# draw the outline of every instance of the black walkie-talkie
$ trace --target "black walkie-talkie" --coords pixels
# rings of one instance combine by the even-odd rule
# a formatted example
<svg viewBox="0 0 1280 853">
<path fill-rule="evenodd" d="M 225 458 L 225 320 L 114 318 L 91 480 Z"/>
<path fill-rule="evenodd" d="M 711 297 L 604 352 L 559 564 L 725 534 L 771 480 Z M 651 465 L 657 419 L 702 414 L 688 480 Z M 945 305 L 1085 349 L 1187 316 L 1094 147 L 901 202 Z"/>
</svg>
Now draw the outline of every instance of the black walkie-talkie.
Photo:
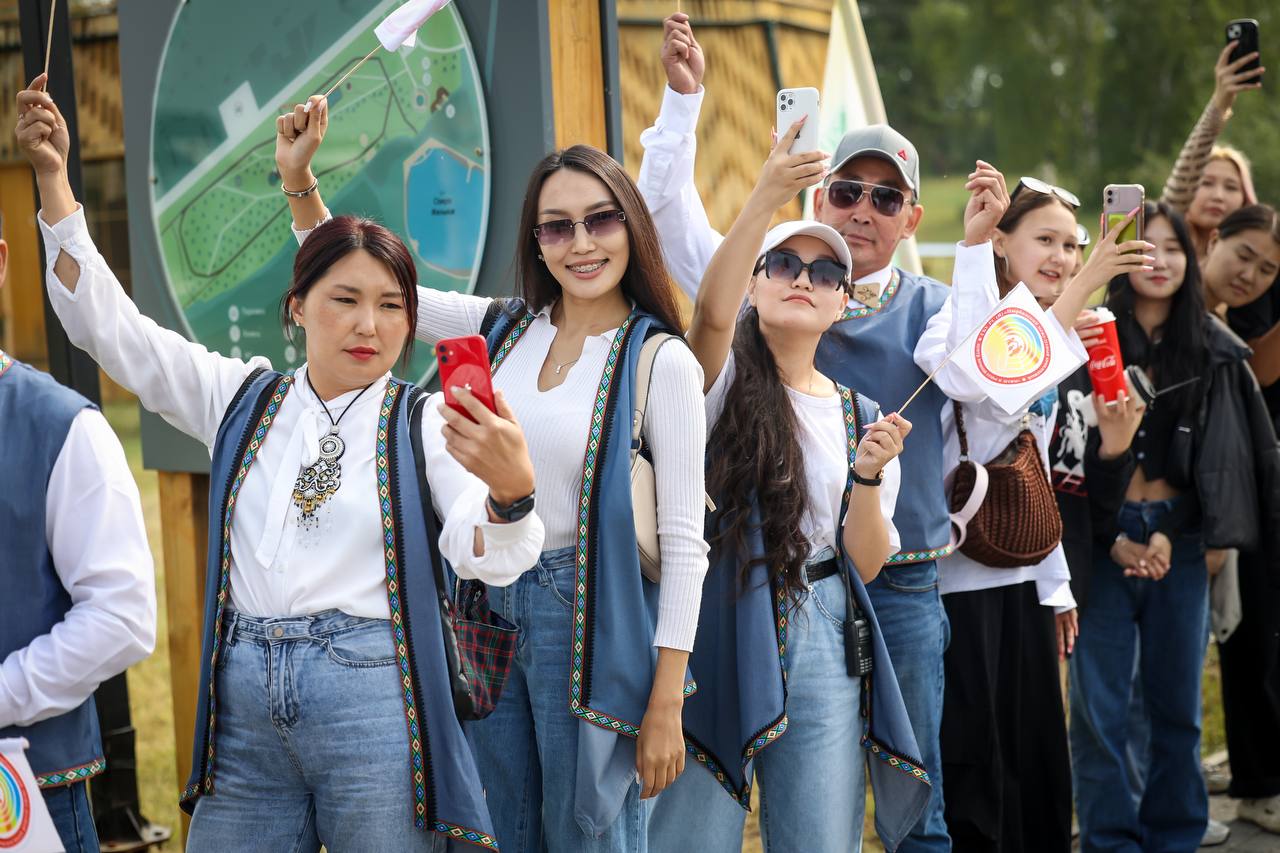
<svg viewBox="0 0 1280 853">
<path fill-rule="evenodd" d="M 847 568 L 842 565 L 840 569 L 844 582 L 846 593 L 846 617 L 843 624 L 844 641 L 847 671 L 849 676 L 858 678 L 868 675 L 873 670 L 873 652 L 870 621 L 857 606 Z"/>
</svg>

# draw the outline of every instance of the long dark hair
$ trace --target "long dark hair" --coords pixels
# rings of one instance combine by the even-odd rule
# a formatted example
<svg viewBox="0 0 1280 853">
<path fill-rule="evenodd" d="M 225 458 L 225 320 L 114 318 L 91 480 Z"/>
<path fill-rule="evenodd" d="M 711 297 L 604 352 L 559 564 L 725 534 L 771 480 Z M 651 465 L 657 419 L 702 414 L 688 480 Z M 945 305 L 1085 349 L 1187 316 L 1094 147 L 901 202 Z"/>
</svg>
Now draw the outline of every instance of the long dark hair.
<svg viewBox="0 0 1280 853">
<path fill-rule="evenodd" d="M 1075 209 L 1054 194 L 1037 192 L 1025 189 L 1014 196 L 997 226 L 1000 231 L 1006 235 L 1012 234 L 1027 215 L 1036 210 L 1056 203 L 1069 211 L 1075 218 Z M 1016 284 L 1010 273 L 1008 258 L 994 257 L 995 269 L 1000 295 L 1007 294 Z"/>
<path fill-rule="evenodd" d="M 1205 326 L 1208 319 L 1195 249 L 1183 218 L 1169 204 L 1147 202 L 1143 210 L 1147 224 L 1159 217 L 1169 222 L 1186 257 L 1186 269 L 1183 283 L 1172 297 L 1169 316 L 1151 340 L 1137 320 L 1134 311 L 1134 291 L 1127 274 L 1114 278 L 1109 284 L 1106 304 L 1116 316 L 1118 333 L 1124 362 L 1149 368 L 1156 389 L 1160 390 L 1206 374 L 1208 362 Z M 1185 413 L 1191 411 L 1201 398 L 1205 381 L 1199 381 L 1169 393 L 1170 402 Z"/>
<path fill-rule="evenodd" d="M 787 593 L 794 598 L 804 589 L 803 567 L 808 555 L 808 543 L 800 525 L 808 500 L 798 422 L 778 366 L 760 329 L 758 312 L 752 306 L 739 320 L 733 344 L 736 376 L 725 398 L 723 411 L 707 442 L 707 485 L 720 507 L 721 524 L 713 544 L 734 549 L 743 559 L 739 576 L 744 587 L 752 566 L 764 563 L 771 579 L 781 578 Z M 758 502 L 765 552 L 763 558 L 751 559 L 746 539 L 752 531 L 751 514 L 753 497 Z"/>
<path fill-rule="evenodd" d="M 291 284 L 280 302 L 280 318 L 287 338 L 293 343 L 297 327 L 293 321 L 290 303 L 295 298 L 301 301 L 320 278 L 336 263 L 354 251 L 363 250 L 384 265 L 395 280 L 403 300 L 408 321 L 408 335 L 402 353 L 402 362 L 407 363 L 411 355 L 416 332 L 418 298 L 417 293 L 417 271 L 411 254 L 401 239 L 392 231 L 374 220 L 344 214 L 323 223 L 310 232 L 295 256 Z"/>
<path fill-rule="evenodd" d="M 562 288 L 538 256 L 540 251 L 533 230 L 537 223 L 540 192 L 547 177 L 561 169 L 574 169 L 599 179 L 609 190 L 625 215 L 630 248 L 629 259 L 620 283 L 623 293 L 641 309 L 654 316 L 673 333 L 683 332 L 683 326 L 674 287 L 666 268 L 657 232 L 647 206 L 634 182 L 621 166 L 605 152 L 591 146 L 578 144 L 550 154 L 536 165 L 530 177 L 525 195 L 515 256 L 517 288 L 531 309 L 537 312 L 560 298 Z"/>
</svg>

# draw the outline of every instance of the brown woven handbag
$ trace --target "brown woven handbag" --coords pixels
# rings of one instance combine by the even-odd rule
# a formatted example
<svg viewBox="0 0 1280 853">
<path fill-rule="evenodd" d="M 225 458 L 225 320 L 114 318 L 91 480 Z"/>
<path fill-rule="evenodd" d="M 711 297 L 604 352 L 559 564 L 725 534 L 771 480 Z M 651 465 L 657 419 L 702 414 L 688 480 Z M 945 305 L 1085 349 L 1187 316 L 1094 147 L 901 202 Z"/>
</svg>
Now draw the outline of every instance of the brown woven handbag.
<svg viewBox="0 0 1280 853">
<path fill-rule="evenodd" d="M 1063 526 L 1057 504 L 1033 433 L 1025 427 L 997 457 L 984 465 L 970 459 L 962 409 L 959 403 L 953 403 L 961 456 L 959 464 L 950 476 L 950 505 L 955 547 L 962 553 L 983 565 L 999 568 L 1016 568 L 1038 564 L 1061 542 Z"/>
</svg>

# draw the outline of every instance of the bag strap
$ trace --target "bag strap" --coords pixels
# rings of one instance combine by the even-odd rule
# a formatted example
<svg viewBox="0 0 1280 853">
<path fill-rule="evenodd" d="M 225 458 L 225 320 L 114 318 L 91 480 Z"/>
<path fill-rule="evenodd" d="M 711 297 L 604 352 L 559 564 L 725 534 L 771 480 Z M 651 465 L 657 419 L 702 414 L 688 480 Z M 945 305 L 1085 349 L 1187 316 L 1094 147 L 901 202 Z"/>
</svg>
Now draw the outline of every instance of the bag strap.
<svg viewBox="0 0 1280 853">
<path fill-rule="evenodd" d="M 969 450 L 964 422 L 963 410 L 961 404 L 957 401 L 952 401 L 960 452 L 960 461 L 968 461 Z"/>
<path fill-rule="evenodd" d="M 421 509 L 426 527 L 428 550 L 435 574 L 438 597 L 443 600 L 448 600 L 448 596 L 443 568 L 443 561 L 439 548 L 440 531 L 426 474 L 425 455 L 422 438 L 422 420 L 426 402 L 431 396 L 415 386 L 410 393 L 416 396 L 408 403 L 412 406 L 409 422 L 411 443 L 415 469 L 421 501 Z"/>
<path fill-rule="evenodd" d="M 486 339 L 490 361 L 502 342 L 501 338 L 506 336 L 512 322 L 527 310 L 525 301 L 519 296 L 509 298 L 495 298 L 491 299 L 483 317 L 478 334 Z M 508 324 L 503 334 L 497 341 L 489 342 L 489 337 L 502 319 L 508 320 Z"/>
<path fill-rule="evenodd" d="M 644 341 L 640 354 L 637 368 L 631 437 L 631 456 L 632 462 L 642 446 L 642 430 L 651 382 L 653 366 L 660 346 L 676 336 L 663 332 L 657 332 Z"/>
</svg>

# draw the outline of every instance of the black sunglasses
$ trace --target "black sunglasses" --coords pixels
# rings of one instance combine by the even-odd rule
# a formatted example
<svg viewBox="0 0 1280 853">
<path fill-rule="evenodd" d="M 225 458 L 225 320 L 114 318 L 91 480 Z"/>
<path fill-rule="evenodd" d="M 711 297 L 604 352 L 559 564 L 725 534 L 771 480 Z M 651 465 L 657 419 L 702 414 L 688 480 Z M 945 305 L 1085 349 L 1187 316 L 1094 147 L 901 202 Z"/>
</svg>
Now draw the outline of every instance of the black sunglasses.
<svg viewBox="0 0 1280 853">
<path fill-rule="evenodd" d="M 848 271 L 844 265 L 836 261 L 824 258 L 819 258 L 807 263 L 793 253 L 781 250 L 768 250 L 758 261 L 754 270 L 755 275 L 763 270 L 769 279 L 787 283 L 794 282 L 802 271 L 807 271 L 811 283 L 816 289 L 835 290 L 846 284 Z"/>
<path fill-rule="evenodd" d="M 1015 197 L 1021 189 L 1025 188 L 1040 194 L 1055 196 L 1074 209 L 1078 209 L 1081 205 L 1079 198 L 1073 193 L 1061 187 L 1056 186 L 1035 178 L 1022 176 L 1010 196 L 1010 202 Z"/>
<path fill-rule="evenodd" d="M 588 214 L 583 220 L 575 221 L 567 218 L 541 223 L 533 228 L 534 236 L 540 244 L 548 246 L 561 244 L 573 240 L 577 225 L 582 224 L 590 237 L 604 237 L 616 233 L 626 223 L 626 214 L 620 210 L 607 210 Z"/>
<path fill-rule="evenodd" d="M 900 212 L 906 201 L 906 195 L 898 188 L 849 180 L 834 180 L 826 187 L 826 198 L 837 209 L 848 209 L 854 207 L 865 193 L 869 192 L 871 205 L 880 214 L 888 217 L 895 216 Z"/>
</svg>

